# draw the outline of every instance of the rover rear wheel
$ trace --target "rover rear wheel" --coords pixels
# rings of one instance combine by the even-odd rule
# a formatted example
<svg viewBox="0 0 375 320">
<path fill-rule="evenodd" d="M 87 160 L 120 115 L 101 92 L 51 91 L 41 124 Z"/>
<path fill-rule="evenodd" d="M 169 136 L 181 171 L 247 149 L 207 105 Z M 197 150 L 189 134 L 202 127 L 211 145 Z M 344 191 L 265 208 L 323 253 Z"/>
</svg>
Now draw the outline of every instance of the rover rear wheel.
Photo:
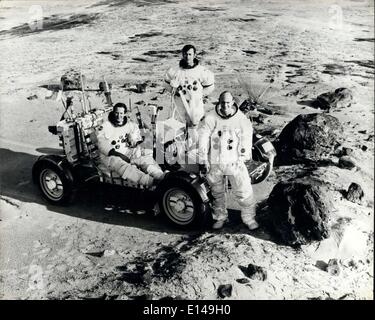
<svg viewBox="0 0 375 320">
<path fill-rule="evenodd" d="M 208 208 L 196 191 L 192 186 L 182 182 L 170 184 L 162 190 L 159 202 L 159 207 L 165 218 L 171 223 L 176 226 L 184 228 L 196 228 L 203 227 L 207 220 L 208 214 Z"/>
</svg>

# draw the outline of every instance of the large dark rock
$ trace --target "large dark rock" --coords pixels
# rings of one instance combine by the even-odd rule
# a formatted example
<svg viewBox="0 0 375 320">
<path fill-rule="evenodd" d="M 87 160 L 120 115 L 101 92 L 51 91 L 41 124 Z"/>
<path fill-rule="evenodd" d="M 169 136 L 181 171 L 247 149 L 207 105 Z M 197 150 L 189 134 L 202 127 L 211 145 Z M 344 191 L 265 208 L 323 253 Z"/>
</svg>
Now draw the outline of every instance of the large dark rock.
<svg viewBox="0 0 375 320">
<path fill-rule="evenodd" d="M 282 164 L 315 163 L 330 157 L 341 144 L 343 129 L 338 119 L 330 115 L 318 113 L 299 115 L 286 125 L 280 134 L 276 141 L 275 146 L 277 150 L 277 163 Z"/>
<path fill-rule="evenodd" d="M 353 100 L 353 95 L 351 90 L 346 88 L 339 88 L 332 92 L 327 92 L 320 95 L 313 101 L 312 106 L 316 108 L 319 108 L 323 110 L 329 111 L 332 109 L 338 109 L 343 108 L 350 107 Z"/>
<path fill-rule="evenodd" d="M 326 199 L 327 189 L 314 180 L 308 181 L 298 180 L 300 181 L 287 181 L 276 184 L 271 193 L 267 201 L 268 207 L 266 214 L 262 218 L 262 223 L 270 229 L 271 233 L 284 244 L 292 246 L 298 246 L 327 238 L 329 235 L 328 215 L 329 211 L 329 203 Z"/>
</svg>

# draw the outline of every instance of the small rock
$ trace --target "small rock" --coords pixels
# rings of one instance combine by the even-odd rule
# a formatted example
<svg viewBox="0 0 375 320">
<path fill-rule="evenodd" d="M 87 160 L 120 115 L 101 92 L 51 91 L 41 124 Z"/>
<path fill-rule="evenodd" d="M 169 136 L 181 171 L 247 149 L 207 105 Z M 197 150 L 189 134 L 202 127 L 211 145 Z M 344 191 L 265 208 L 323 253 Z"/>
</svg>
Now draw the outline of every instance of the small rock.
<svg viewBox="0 0 375 320">
<path fill-rule="evenodd" d="M 352 169 L 356 167 L 356 165 L 353 159 L 348 156 L 342 156 L 339 160 L 338 165 L 340 168 L 347 169 Z"/>
<path fill-rule="evenodd" d="M 150 99 L 152 101 L 157 101 L 159 98 L 156 96 Z"/>
<path fill-rule="evenodd" d="M 33 95 L 32 95 L 26 98 L 29 100 L 39 99 L 37 98 L 39 97 L 35 94 Z"/>
<path fill-rule="evenodd" d="M 339 263 L 337 259 L 330 259 L 328 263 L 327 270 L 327 272 L 331 274 L 332 275 L 336 276 L 340 274 L 340 270 Z"/>
<path fill-rule="evenodd" d="M 263 107 L 265 108 L 260 108 L 257 110 L 268 115 L 273 115 L 274 113 L 274 111 L 268 108 L 267 108 Z"/>
<path fill-rule="evenodd" d="M 352 154 L 353 150 L 352 148 L 344 147 L 342 149 L 342 155 L 344 156 L 348 156 Z"/>
<path fill-rule="evenodd" d="M 246 270 L 246 276 L 253 280 L 258 280 L 263 281 L 267 279 L 267 274 L 266 270 L 262 267 L 254 265 L 250 263 L 247 267 Z"/>
<path fill-rule="evenodd" d="M 264 119 L 265 119 L 263 115 L 260 114 L 256 117 L 252 118 L 255 122 L 259 124 L 263 124 L 264 123 Z"/>
<path fill-rule="evenodd" d="M 232 293 L 232 285 L 230 284 L 226 284 L 224 285 L 220 285 L 218 288 L 218 294 L 220 298 L 231 297 Z"/>
<path fill-rule="evenodd" d="M 112 256 L 116 254 L 116 250 L 105 250 L 103 254 L 104 257 L 107 257 Z"/>
<path fill-rule="evenodd" d="M 367 133 L 367 130 L 359 130 L 358 133 L 365 134 Z"/>
<path fill-rule="evenodd" d="M 351 183 L 346 194 L 346 199 L 354 203 L 361 204 L 363 196 L 364 196 L 364 192 L 360 185 L 356 183 L 352 182 L 354 183 Z"/>
<path fill-rule="evenodd" d="M 146 92 L 146 91 L 147 84 L 146 83 L 142 83 L 140 84 L 136 84 L 136 92 L 138 93 L 142 93 Z"/>
<path fill-rule="evenodd" d="M 358 268 L 358 264 L 353 260 L 350 260 L 348 264 L 349 267 L 356 269 Z"/>
<path fill-rule="evenodd" d="M 242 284 L 249 283 L 249 279 L 247 278 L 239 278 L 241 279 L 236 279 L 237 282 Z"/>
<path fill-rule="evenodd" d="M 339 300 L 355 300 L 355 296 L 351 293 L 346 293 L 348 294 L 345 294 L 342 296 L 337 299 Z"/>
<path fill-rule="evenodd" d="M 87 252 L 84 254 L 90 255 L 96 257 L 101 257 L 103 256 L 105 251 L 99 251 L 95 252 Z"/>
<path fill-rule="evenodd" d="M 321 260 L 318 260 L 315 265 L 318 268 L 323 271 L 327 271 L 328 264 L 325 262 Z"/>
<path fill-rule="evenodd" d="M 145 101 L 141 100 L 134 103 L 137 105 L 144 105 L 145 103 Z"/>
<path fill-rule="evenodd" d="M 362 151 L 367 151 L 368 147 L 364 145 L 362 145 L 361 148 Z"/>
</svg>

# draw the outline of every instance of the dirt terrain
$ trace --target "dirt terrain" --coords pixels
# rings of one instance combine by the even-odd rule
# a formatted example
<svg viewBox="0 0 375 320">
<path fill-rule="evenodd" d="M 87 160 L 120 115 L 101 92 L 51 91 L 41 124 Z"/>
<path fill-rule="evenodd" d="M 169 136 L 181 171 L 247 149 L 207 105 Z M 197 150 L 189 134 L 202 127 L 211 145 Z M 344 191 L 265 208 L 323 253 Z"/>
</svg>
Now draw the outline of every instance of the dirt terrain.
<svg viewBox="0 0 375 320">
<path fill-rule="evenodd" d="M 371 0 L 341 1 L 307 1 L 213 0 L 209 1 L 153 0 L 78 1 L 0 1 L 0 299 L 222 299 L 218 294 L 219 285 L 232 285 L 232 292 L 225 299 L 373 299 L 374 156 L 374 4 Z M 313 175 L 330 185 L 332 221 L 344 221 L 337 232 L 321 242 L 314 242 L 297 249 L 280 244 L 263 227 L 250 233 L 241 223 L 239 212 L 229 194 L 231 207 L 229 224 L 219 231 L 192 232 L 177 230 L 151 214 L 104 212 L 100 190 L 85 189 L 70 207 L 57 207 L 45 203 L 31 179 L 31 168 L 39 155 L 58 151 L 58 138 L 48 133 L 47 126 L 56 124 L 63 111 L 61 103 L 48 98 L 53 94 L 46 86 L 59 83 L 61 75 L 71 68 L 81 70 L 94 88 L 104 78 L 113 85 L 113 101 L 152 102 L 164 106 L 161 117 L 165 117 L 171 98 L 163 89 L 163 77 L 167 68 L 178 63 L 182 46 L 188 43 L 196 45 L 201 62 L 215 73 L 216 87 L 205 107 L 211 108 L 222 90 L 231 90 L 241 102 L 248 97 L 238 80 L 239 76 L 258 92 L 273 78 L 272 84 L 263 101 L 273 114 L 264 116 L 264 123 L 253 126 L 273 140 L 287 123 L 300 114 L 322 112 L 308 103 L 322 93 L 345 87 L 354 92 L 351 107 L 333 109 L 328 113 L 338 118 L 344 128 L 345 147 L 354 149 L 351 155 L 357 165 L 351 170 L 332 165 L 318 166 Z M 277 182 L 306 173 L 305 165 L 278 165 L 266 181 L 253 187 L 259 204 L 266 199 Z M 364 199 L 360 205 L 349 201 L 341 194 L 354 181 L 364 189 Z M 324 267 L 333 258 L 340 260 L 340 273 L 331 275 Z M 262 276 L 250 277 L 247 267 L 250 263 L 263 268 Z M 124 204 L 142 206 L 143 200 L 124 194 Z M 144 82 L 148 85 L 145 93 L 135 93 L 135 84 Z M 92 94 L 91 104 L 102 104 L 102 99 Z M 44 17 L 42 26 L 37 15 Z"/>
</svg>

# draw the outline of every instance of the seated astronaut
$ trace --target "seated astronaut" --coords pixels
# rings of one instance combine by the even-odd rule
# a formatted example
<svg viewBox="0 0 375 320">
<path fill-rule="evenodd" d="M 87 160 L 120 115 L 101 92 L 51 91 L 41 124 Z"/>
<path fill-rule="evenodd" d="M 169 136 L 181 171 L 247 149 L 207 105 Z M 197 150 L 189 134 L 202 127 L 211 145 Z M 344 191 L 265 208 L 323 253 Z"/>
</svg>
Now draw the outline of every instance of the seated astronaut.
<svg viewBox="0 0 375 320">
<path fill-rule="evenodd" d="M 164 177 L 164 173 L 158 164 L 156 163 L 151 154 L 146 151 L 142 146 L 142 137 L 138 125 L 127 118 L 127 106 L 123 103 L 117 103 L 114 106 L 107 119 L 98 130 L 97 138 L 98 140 L 98 146 L 100 153 L 100 162 L 114 172 L 124 179 L 134 183 L 146 186 L 151 186 L 155 181 L 160 180 Z"/>
</svg>

